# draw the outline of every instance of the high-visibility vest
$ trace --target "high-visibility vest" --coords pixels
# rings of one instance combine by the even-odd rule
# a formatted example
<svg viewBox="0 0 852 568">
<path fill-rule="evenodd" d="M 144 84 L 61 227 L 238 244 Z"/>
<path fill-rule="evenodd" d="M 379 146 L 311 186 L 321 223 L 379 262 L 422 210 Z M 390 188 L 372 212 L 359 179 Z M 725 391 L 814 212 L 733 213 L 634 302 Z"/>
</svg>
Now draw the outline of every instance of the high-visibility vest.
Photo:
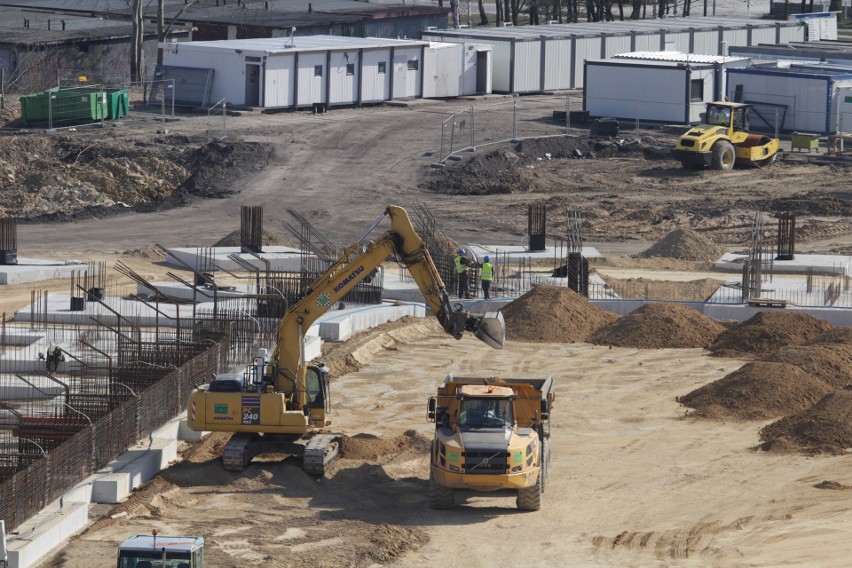
<svg viewBox="0 0 852 568">
<path fill-rule="evenodd" d="M 468 268 L 467 265 L 462 263 L 464 257 L 461 255 L 457 255 L 454 260 L 455 265 L 455 269 L 458 274 L 461 274 L 466 272 Z"/>
<path fill-rule="evenodd" d="M 493 265 L 489 262 L 484 262 L 481 267 L 481 280 L 486 281 L 491 281 L 493 278 Z"/>
</svg>

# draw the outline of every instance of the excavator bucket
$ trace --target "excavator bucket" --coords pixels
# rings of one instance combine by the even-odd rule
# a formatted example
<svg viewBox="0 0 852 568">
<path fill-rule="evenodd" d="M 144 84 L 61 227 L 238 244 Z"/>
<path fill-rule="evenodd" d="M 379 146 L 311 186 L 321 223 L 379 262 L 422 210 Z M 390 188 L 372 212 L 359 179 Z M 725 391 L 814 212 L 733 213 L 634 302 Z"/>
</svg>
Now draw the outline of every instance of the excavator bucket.
<svg viewBox="0 0 852 568">
<path fill-rule="evenodd" d="M 491 347 L 497 349 L 502 349 L 505 339 L 505 323 L 502 312 L 486 312 L 481 319 L 474 333 L 475 337 L 482 341 Z"/>
</svg>

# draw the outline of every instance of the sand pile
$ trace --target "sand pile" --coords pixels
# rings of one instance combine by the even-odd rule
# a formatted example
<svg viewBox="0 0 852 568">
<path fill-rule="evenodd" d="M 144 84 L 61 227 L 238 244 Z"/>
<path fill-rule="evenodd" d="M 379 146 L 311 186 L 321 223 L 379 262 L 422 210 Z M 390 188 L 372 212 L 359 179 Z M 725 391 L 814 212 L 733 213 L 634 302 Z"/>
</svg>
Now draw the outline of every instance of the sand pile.
<svg viewBox="0 0 852 568">
<path fill-rule="evenodd" d="M 343 457 L 347 459 L 364 460 L 375 460 L 382 456 L 399 453 L 412 448 L 418 448 L 427 452 L 431 442 L 413 430 L 409 430 L 391 439 L 385 439 L 367 434 L 358 434 L 354 436 L 345 438 L 343 446 Z"/>
<path fill-rule="evenodd" d="M 761 430 L 760 436 L 764 443 L 760 447 L 765 450 L 778 451 L 799 451 L 809 453 L 822 453 L 839 454 L 852 447 L 852 390 L 845 389 L 829 394 L 812 407 L 772 423 Z"/>
<path fill-rule="evenodd" d="M 672 258 L 680 260 L 714 262 L 726 251 L 723 247 L 714 243 L 706 237 L 690 229 L 681 228 L 671 232 L 646 250 L 639 254 L 639 258 L 652 258 L 657 257 Z"/>
<path fill-rule="evenodd" d="M 748 320 L 720 335 L 710 348 L 715 355 L 738 358 L 745 357 L 758 357 L 789 345 L 801 345 L 807 343 L 833 328 L 830 323 L 803 313 L 776 311 L 764 311 L 758 313 Z"/>
<path fill-rule="evenodd" d="M 418 341 L 435 334 L 444 333 L 436 318 L 421 318 L 410 316 L 405 316 L 400 319 L 382 324 L 371 329 L 362 331 L 351 337 L 343 343 L 331 344 L 324 350 L 321 360 L 328 366 L 331 377 L 338 377 L 348 373 L 355 372 L 370 361 L 378 354 L 386 350 L 395 348 L 398 344 L 406 344 Z"/>
<path fill-rule="evenodd" d="M 507 339 L 515 341 L 565 343 L 586 341 L 599 329 L 618 319 L 616 314 L 597 308 L 569 288 L 546 286 L 538 286 L 509 304 L 502 310 L 505 319 Z"/>
<path fill-rule="evenodd" d="M 809 408 L 827 394 L 833 391 L 832 387 L 798 367 L 784 363 L 766 362 L 752 362 L 716 381 L 703 386 L 682 397 L 678 397 L 677 402 L 696 410 L 692 415 L 706 418 L 723 419 L 759 420 L 775 418 L 802 411 Z"/>
<path fill-rule="evenodd" d="M 781 349 L 763 358 L 762 361 L 786 363 L 797 366 L 811 375 L 824 381 L 835 389 L 842 389 L 852 384 L 852 348 L 846 345 L 830 344 L 792 346 Z"/>
<path fill-rule="evenodd" d="M 708 348 L 717 337 L 726 330 L 721 324 L 693 309 L 678 303 L 648 303 L 631 313 L 600 329 L 590 338 L 590 342 L 596 344 L 647 349 L 664 348 Z"/>
</svg>

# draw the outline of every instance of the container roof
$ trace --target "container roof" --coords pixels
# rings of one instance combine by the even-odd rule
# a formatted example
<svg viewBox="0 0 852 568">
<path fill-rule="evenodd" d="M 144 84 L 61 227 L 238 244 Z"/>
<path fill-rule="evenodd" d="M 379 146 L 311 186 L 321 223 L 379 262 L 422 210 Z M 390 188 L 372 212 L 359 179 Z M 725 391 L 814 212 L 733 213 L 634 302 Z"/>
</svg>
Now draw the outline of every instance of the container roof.
<svg viewBox="0 0 852 568">
<path fill-rule="evenodd" d="M 26 11 L 18 8 L 0 6 L 0 44 L 9 44 L 22 46 L 31 45 L 51 45 L 97 41 L 102 40 L 128 38 L 132 33 L 132 26 L 129 21 L 109 20 L 88 16 L 61 15 L 50 13 Z M 156 37 L 155 29 L 147 29 L 145 37 Z M 176 29 L 175 33 L 186 33 L 181 29 Z"/>
<path fill-rule="evenodd" d="M 590 60 L 586 62 L 589 65 L 600 65 L 630 67 L 637 67 L 658 68 L 662 67 L 671 68 L 681 68 L 685 70 L 688 66 L 692 69 L 708 69 L 713 68 L 713 64 L 692 62 L 688 64 L 684 61 L 673 61 L 663 60 L 655 61 L 651 60 L 619 58 L 615 57 L 601 60 Z"/>
<path fill-rule="evenodd" d="M 625 59 L 646 60 L 658 62 L 667 61 L 682 63 L 711 64 L 719 63 L 722 64 L 748 60 L 744 57 L 709 55 L 691 54 L 675 51 L 642 51 L 638 52 L 629 52 L 612 56 L 616 59 Z"/>
<path fill-rule="evenodd" d="M 275 54 L 279 53 L 361 49 L 393 47 L 416 47 L 429 45 L 430 41 L 410 40 L 401 40 L 381 38 L 360 38 L 341 36 L 318 35 L 310 36 L 299 36 L 297 32 L 291 43 L 290 37 L 244 39 L 213 41 L 181 42 L 179 49 L 188 48 L 193 49 L 230 51 L 237 50 Z"/>
<path fill-rule="evenodd" d="M 190 552 L 205 543 L 203 537 L 189 536 L 160 536 L 154 537 L 151 535 L 135 535 L 126 539 L 120 546 L 119 550 L 138 551 L 145 551 L 160 550 L 164 547 L 168 550 L 178 552 Z"/>
<path fill-rule="evenodd" d="M 732 29 L 744 29 L 749 26 L 759 28 L 780 26 L 785 27 L 796 27 L 804 25 L 799 21 L 783 21 L 714 17 L 688 17 L 659 19 L 559 24 L 531 26 L 513 26 L 501 28 L 485 28 L 450 30 L 434 30 L 424 31 L 423 35 L 438 35 L 487 39 L 508 39 L 526 40 L 553 39 L 575 36 L 628 35 L 633 31 L 639 34 L 657 32 L 661 30 L 672 32 L 685 32 L 691 29 L 698 31 L 717 30 L 721 27 Z"/>
<path fill-rule="evenodd" d="M 779 55 L 793 57 L 825 57 L 852 58 L 852 42 L 822 41 L 814 42 L 791 42 L 785 45 L 763 44 L 752 46 L 731 46 L 729 50 L 745 53 L 754 53 L 764 55 Z"/>
<path fill-rule="evenodd" d="M 360 20 L 366 17 L 379 18 L 448 13 L 448 9 L 430 5 L 416 5 L 406 4 L 401 0 L 397 4 L 383 3 L 371 3 L 353 0 L 252 0 L 245 2 L 217 2 L 213 0 L 200 0 L 188 6 L 184 0 L 164 0 L 164 15 L 169 20 L 176 18 L 178 22 L 201 23 L 228 25 L 246 25 L 272 28 L 324 23 L 335 23 Z M 56 14 L 75 14 L 130 19 L 131 13 L 128 0 L 4 0 L 3 4 L 34 10 L 52 11 Z M 143 2 L 144 18 L 156 18 L 157 2 Z"/>
<path fill-rule="evenodd" d="M 783 66 L 761 65 L 740 69 L 728 70 L 731 71 L 761 74 L 779 74 L 783 75 L 820 76 L 842 79 L 852 78 L 852 66 L 826 64 L 813 62 L 815 63 L 792 64 L 788 66 Z"/>
</svg>

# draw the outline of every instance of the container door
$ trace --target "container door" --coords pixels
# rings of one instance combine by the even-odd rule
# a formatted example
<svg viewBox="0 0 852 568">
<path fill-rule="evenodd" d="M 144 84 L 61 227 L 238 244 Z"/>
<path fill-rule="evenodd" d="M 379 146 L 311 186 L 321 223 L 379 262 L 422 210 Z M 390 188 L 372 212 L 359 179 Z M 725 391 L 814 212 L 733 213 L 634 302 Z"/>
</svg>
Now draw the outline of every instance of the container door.
<svg viewBox="0 0 852 568">
<path fill-rule="evenodd" d="M 260 66 L 257 64 L 246 64 L 245 75 L 245 105 L 255 107 L 260 105 Z"/>
<path fill-rule="evenodd" d="M 846 133 L 852 132 L 852 87 L 844 87 L 837 90 L 837 108 L 835 129 L 839 132 Z"/>
</svg>

